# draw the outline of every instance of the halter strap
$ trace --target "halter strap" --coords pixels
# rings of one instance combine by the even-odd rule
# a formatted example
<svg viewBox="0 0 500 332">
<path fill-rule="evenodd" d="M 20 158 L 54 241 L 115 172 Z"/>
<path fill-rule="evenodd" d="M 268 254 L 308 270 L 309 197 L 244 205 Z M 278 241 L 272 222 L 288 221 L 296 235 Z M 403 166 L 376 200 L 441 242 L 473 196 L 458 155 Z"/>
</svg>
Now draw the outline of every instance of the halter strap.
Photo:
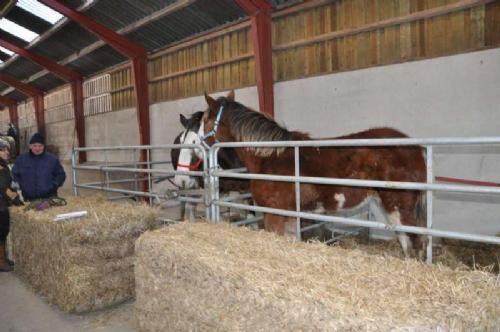
<svg viewBox="0 0 500 332">
<path fill-rule="evenodd" d="M 208 149 L 209 147 L 207 143 L 205 142 L 208 137 L 214 136 L 215 141 L 218 142 L 218 141 L 215 137 L 216 132 L 218 128 L 220 121 L 221 118 L 224 110 L 223 105 L 221 105 L 216 116 L 216 118 L 214 122 L 214 126 L 213 127 L 209 132 L 202 136 L 200 134 L 200 138 L 202 145 Z"/>
<path fill-rule="evenodd" d="M 178 163 L 177 166 L 177 168 L 181 167 L 186 168 L 191 171 L 193 171 L 198 170 L 200 165 L 202 161 L 203 160 L 199 159 L 198 160 L 196 163 L 192 164 L 182 164 Z"/>
</svg>

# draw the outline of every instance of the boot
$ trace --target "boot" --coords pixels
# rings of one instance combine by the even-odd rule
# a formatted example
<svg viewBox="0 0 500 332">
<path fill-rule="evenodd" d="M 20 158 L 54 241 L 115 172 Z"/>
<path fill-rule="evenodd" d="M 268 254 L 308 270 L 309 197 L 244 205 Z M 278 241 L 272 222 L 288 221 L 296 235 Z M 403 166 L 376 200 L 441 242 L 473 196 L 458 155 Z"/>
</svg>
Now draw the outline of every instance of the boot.
<svg viewBox="0 0 500 332">
<path fill-rule="evenodd" d="M 8 264 L 7 261 L 6 256 L 6 252 L 5 248 L 6 244 L 5 241 L 0 241 L 0 272 L 8 272 L 13 271 L 13 266 Z"/>
</svg>

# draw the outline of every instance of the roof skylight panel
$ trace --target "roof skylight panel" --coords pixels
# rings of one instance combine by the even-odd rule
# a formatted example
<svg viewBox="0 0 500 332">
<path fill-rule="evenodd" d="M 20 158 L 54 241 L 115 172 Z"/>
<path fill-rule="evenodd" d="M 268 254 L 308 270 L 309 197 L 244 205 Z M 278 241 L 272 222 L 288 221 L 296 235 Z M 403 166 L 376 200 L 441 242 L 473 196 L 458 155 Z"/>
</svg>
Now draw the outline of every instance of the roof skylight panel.
<svg viewBox="0 0 500 332">
<path fill-rule="evenodd" d="M 31 13 L 52 24 L 54 24 L 64 17 L 59 13 L 55 11 L 47 6 L 35 0 L 19 0 L 16 5 L 17 6 Z"/>
<path fill-rule="evenodd" d="M 31 41 L 39 36 L 38 34 L 19 25 L 5 18 L 1 18 L 3 19 L 0 19 L 0 29 L 1 29 L 29 43 Z"/>
<path fill-rule="evenodd" d="M 8 55 L 10 55 L 10 56 L 14 54 L 15 53 L 5 48 L 0 46 L 0 51 Z"/>
</svg>

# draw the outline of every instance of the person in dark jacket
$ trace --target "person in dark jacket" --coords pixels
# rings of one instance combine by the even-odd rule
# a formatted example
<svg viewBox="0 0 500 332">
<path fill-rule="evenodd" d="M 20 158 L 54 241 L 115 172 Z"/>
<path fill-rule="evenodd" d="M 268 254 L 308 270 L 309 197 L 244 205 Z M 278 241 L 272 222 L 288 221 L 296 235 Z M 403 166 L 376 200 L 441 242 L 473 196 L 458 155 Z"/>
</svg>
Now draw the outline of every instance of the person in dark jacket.
<svg viewBox="0 0 500 332">
<path fill-rule="evenodd" d="M 10 230 L 10 217 L 8 207 L 12 203 L 18 205 L 22 204 L 21 203 L 15 191 L 11 189 L 11 181 L 12 183 L 11 173 L 7 163 L 10 156 L 10 150 L 9 152 L 10 145 L 6 142 L 0 140 L 0 272 L 8 272 L 13 270 L 12 264 L 7 260 L 6 249 L 6 242 L 7 236 Z"/>
<path fill-rule="evenodd" d="M 65 172 L 59 160 L 52 154 L 45 151 L 45 141 L 43 136 L 39 133 L 35 133 L 30 140 L 30 151 L 27 152 L 17 157 L 12 172 L 14 180 L 18 183 L 22 192 L 24 199 L 29 201 L 39 199 L 49 198 L 57 196 L 57 189 L 64 184 L 66 176 Z"/>
</svg>

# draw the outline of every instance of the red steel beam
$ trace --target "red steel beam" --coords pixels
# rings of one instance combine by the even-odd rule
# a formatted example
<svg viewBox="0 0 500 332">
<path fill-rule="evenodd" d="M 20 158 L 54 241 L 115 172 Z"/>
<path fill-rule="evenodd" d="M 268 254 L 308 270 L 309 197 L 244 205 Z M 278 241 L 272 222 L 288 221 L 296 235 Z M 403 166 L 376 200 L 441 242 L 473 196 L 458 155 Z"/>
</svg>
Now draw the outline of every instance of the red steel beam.
<svg viewBox="0 0 500 332">
<path fill-rule="evenodd" d="M 145 54 L 140 57 L 136 57 L 132 60 L 133 66 L 134 81 L 138 112 L 140 139 L 140 145 L 150 145 L 150 129 L 149 106 L 148 78 L 147 67 L 147 55 Z M 145 155 L 141 157 L 141 161 L 146 161 Z M 146 149 L 141 152 L 146 152 Z"/>
<path fill-rule="evenodd" d="M 18 127 L 18 117 L 17 102 L 16 100 L 6 96 L 1 96 L 0 94 L 0 103 L 9 108 L 9 113 L 10 121 L 17 129 Z M 17 143 L 16 146 L 17 152 L 19 152 L 19 146 Z"/>
<path fill-rule="evenodd" d="M 32 97 L 33 99 L 38 132 L 45 136 L 45 127 L 44 106 L 43 91 L 40 90 L 32 86 L 19 81 L 16 79 L 10 76 L 0 72 L 0 80 L 27 95 Z"/>
<path fill-rule="evenodd" d="M 129 58 L 134 58 L 147 53 L 146 49 L 140 44 L 133 42 L 111 30 L 80 12 L 68 7 L 57 0 L 37 0 L 40 2 L 76 22 L 88 30 L 97 35 L 104 41 L 119 52 Z"/>
<path fill-rule="evenodd" d="M 272 60 L 272 5 L 266 0 L 235 0 L 239 5 L 251 18 L 251 31 L 255 57 L 255 65 L 256 81 L 259 98 L 259 106 L 261 111 L 274 117 L 273 71 Z"/>
<path fill-rule="evenodd" d="M 141 145 L 150 145 L 150 128 L 149 99 L 147 69 L 147 51 L 145 47 L 138 43 L 134 42 L 111 30 L 83 14 L 63 4 L 57 0 L 38 0 L 42 3 L 76 22 L 88 30 L 96 35 L 120 53 L 132 60 L 137 106 L 137 113 L 139 126 L 140 142 Z M 140 161 L 144 163 L 147 159 L 147 154 L 146 150 L 141 150 Z M 142 188 L 145 192 L 149 190 L 147 181 L 142 181 Z"/>
<path fill-rule="evenodd" d="M 67 82 L 71 82 L 72 81 L 80 78 L 81 74 L 71 69 L 53 62 L 42 56 L 36 54 L 32 52 L 21 47 L 15 45 L 11 43 L 0 38 L 0 46 L 10 50 L 15 53 L 32 61 L 38 64 L 62 79 Z"/>
<path fill-rule="evenodd" d="M 83 91 L 83 79 L 79 78 L 71 82 L 72 98 L 74 113 L 74 117 L 75 127 L 77 135 L 79 147 L 86 147 L 85 125 L 84 110 L 83 100 L 84 102 Z M 79 162 L 82 163 L 87 161 L 87 155 L 85 151 L 79 151 Z"/>
<path fill-rule="evenodd" d="M 18 113 L 17 102 L 13 103 L 14 104 L 9 105 L 9 113 L 10 121 L 14 126 L 15 128 L 19 130 L 19 120 Z M 15 147 L 16 151 L 16 155 L 19 155 L 20 151 L 20 141 L 19 132 L 16 139 L 15 137 L 16 142 Z"/>
<path fill-rule="evenodd" d="M 17 101 L 15 99 L 5 96 L 0 95 L 0 104 L 4 105 L 5 106 L 16 105 L 17 103 Z"/>
<path fill-rule="evenodd" d="M 3 105 L 8 107 L 9 109 L 10 122 L 13 123 L 18 129 L 18 117 L 17 106 L 17 102 L 15 99 L 5 96 L 0 95 L 0 104 L 4 104 Z"/>
<path fill-rule="evenodd" d="M 8 105 L 9 109 L 10 122 L 18 129 L 19 127 L 19 121 L 17 105 L 15 102 L 14 104 L 12 104 Z"/>
<path fill-rule="evenodd" d="M 81 74 L 67 67 L 63 66 L 48 59 L 23 48 L 15 45 L 0 38 L 0 46 L 10 50 L 15 53 L 32 61 L 38 64 L 62 79 L 67 82 L 71 82 L 75 126 L 77 134 L 79 147 L 85 147 L 85 130 L 83 114 L 83 90 L 82 86 L 83 82 Z M 86 162 L 86 152 L 81 151 L 79 155 L 79 162 Z M 76 94 L 80 92 L 79 96 Z"/>
</svg>

